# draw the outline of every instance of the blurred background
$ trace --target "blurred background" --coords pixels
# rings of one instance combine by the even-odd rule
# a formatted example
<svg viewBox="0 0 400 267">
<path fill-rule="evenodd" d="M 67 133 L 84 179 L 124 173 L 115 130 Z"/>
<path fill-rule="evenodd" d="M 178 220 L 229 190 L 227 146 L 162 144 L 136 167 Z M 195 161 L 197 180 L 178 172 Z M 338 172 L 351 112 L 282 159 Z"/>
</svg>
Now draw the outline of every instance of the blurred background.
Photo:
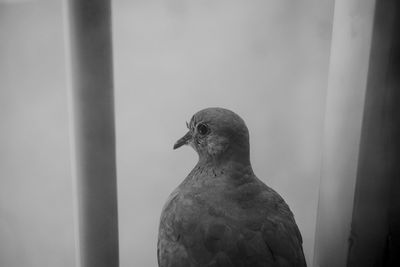
<svg viewBox="0 0 400 267">
<path fill-rule="evenodd" d="M 334 0 L 278 0 L 226 1 L 222 0 L 184 1 L 114 0 L 113 5 L 113 38 L 117 149 L 120 260 L 121 266 L 157 266 L 156 245 L 159 216 L 163 205 L 169 194 L 185 177 L 197 161 L 197 154 L 188 146 L 173 152 L 172 144 L 186 132 L 185 122 L 197 111 L 205 107 L 218 106 L 231 109 L 243 117 L 250 131 L 251 157 L 254 170 L 258 177 L 281 194 L 292 209 L 303 236 L 305 253 L 308 263 L 312 262 L 321 164 L 322 140 Z M 70 167 L 70 133 L 67 94 L 64 11 L 62 0 L 0 0 L 0 266 L 75 266 L 72 181 Z"/>
</svg>

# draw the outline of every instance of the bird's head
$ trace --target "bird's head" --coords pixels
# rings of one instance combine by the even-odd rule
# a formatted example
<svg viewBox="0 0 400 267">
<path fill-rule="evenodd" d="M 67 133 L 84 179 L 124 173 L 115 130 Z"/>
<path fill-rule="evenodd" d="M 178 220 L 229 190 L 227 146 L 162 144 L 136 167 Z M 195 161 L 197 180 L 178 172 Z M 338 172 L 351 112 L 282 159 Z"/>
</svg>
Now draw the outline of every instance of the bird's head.
<svg viewBox="0 0 400 267">
<path fill-rule="evenodd" d="M 236 114 L 229 110 L 221 108 L 207 108 L 196 113 L 186 125 L 190 131 L 175 143 L 173 148 L 175 149 L 188 144 L 198 153 L 200 162 L 204 162 L 218 164 L 233 161 L 246 165 L 250 164 L 249 157 L 249 133 L 244 121 Z"/>
</svg>

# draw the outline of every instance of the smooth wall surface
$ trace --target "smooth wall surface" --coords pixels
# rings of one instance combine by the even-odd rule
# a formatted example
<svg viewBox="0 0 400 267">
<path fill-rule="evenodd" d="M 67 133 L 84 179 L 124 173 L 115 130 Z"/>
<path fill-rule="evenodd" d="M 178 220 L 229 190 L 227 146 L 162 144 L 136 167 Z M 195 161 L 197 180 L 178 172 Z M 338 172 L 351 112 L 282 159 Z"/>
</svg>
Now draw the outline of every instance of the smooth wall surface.
<svg viewBox="0 0 400 267">
<path fill-rule="evenodd" d="M 271 1 L 126 1 L 113 1 L 114 62 L 119 204 L 120 266 L 156 266 L 156 243 L 160 211 L 168 195 L 180 182 L 196 163 L 197 157 L 189 146 L 173 152 L 172 144 L 186 132 L 185 122 L 198 110 L 210 106 L 219 106 L 232 109 L 244 118 L 250 131 L 253 168 L 260 179 L 281 193 L 291 207 L 303 235 L 307 261 L 312 262 L 321 158 L 321 145 L 333 10 L 333 0 Z M 38 1 L 0 1 L 0 123 L 0 266 L 74 266 L 74 241 L 68 119 L 64 51 L 64 33 L 61 1 L 42 0 Z"/>
<path fill-rule="evenodd" d="M 69 151 L 67 100 L 64 60 L 64 48 L 61 1 L 0 1 L 0 213 L 0 265 L 5 267 L 74 266 L 74 240 L 71 175 L 69 160 L 70 156 Z"/>
</svg>

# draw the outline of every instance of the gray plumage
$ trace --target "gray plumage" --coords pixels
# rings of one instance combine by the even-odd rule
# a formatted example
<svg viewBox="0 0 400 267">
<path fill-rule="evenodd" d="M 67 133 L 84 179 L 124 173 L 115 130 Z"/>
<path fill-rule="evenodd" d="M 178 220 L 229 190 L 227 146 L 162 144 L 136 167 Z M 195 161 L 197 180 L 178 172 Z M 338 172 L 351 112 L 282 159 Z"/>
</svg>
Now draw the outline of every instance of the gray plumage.
<svg viewBox="0 0 400 267">
<path fill-rule="evenodd" d="M 233 112 L 222 108 L 209 108 L 200 111 L 193 116 L 188 126 L 189 132 L 174 145 L 174 149 L 186 144 L 191 145 L 199 154 L 199 161 L 191 172 L 170 196 L 162 211 L 159 229 L 157 256 L 159 267 L 238 266 L 244 267 L 279 266 L 306 266 L 302 246 L 302 238 L 291 211 L 280 195 L 261 181 L 254 175 L 249 158 L 249 136 L 247 128 L 243 120 Z"/>
</svg>

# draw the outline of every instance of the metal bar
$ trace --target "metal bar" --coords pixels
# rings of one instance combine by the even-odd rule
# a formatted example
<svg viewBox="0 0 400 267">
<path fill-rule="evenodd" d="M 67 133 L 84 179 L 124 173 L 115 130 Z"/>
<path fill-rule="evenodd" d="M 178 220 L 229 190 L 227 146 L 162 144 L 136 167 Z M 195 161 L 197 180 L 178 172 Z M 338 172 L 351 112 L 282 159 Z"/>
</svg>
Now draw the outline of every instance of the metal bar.
<svg viewBox="0 0 400 267">
<path fill-rule="evenodd" d="M 109 0 L 66 0 L 66 22 L 69 39 L 67 54 L 70 88 L 69 94 L 71 111 L 73 151 L 74 187 L 76 194 L 77 252 L 77 260 L 78 266 L 86 267 L 119 266 L 118 245 L 118 222 L 115 143 L 113 85 L 112 58 L 111 13 L 111 5 Z"/>
</svg>

